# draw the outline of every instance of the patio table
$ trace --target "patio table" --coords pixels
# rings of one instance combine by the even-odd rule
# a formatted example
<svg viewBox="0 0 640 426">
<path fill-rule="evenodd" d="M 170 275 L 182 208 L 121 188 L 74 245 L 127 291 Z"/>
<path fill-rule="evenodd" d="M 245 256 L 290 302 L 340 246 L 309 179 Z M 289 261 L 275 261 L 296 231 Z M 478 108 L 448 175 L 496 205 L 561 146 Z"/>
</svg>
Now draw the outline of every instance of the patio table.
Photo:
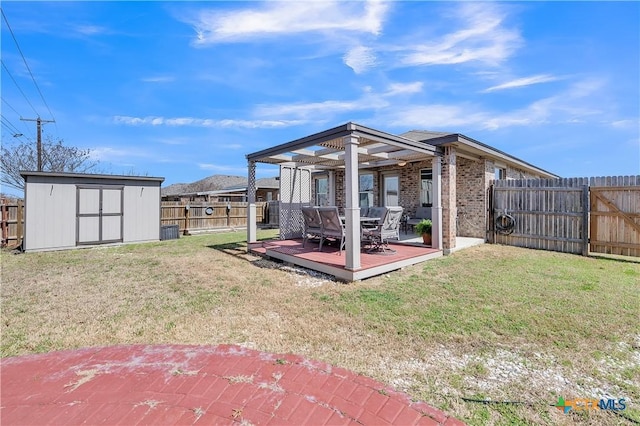
<svg viewBox="0 0 640 426">
<path fill-rule="evenodd" d="M 382 219 L 379 217 L 360 217 L 360 222 L 378 222 Z M 344 223 L 346 219 L 346 216 L 339 216 L 340 220 Z"/>
</svg>

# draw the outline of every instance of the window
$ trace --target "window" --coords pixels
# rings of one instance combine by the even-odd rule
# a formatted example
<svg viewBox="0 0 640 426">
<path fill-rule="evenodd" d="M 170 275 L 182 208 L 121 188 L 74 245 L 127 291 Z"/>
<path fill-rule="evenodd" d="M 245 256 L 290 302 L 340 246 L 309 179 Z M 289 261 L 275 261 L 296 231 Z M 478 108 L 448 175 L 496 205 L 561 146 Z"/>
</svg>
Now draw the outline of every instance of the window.
<svg viewBox="0 0 640 426">
<path fill-rule="evenodd" d="M 506 174 L 506 170 L 505 168 L 497 167 L 495 169 L 495 178 L 496 180 L 501 179 L 505 179 L 507 178 Z"/>
<path fill-rule="evenodd" d="M 323 176 L 315 178 L 315 195 L 316 193 L 315 205 L 320 206 L 329 206 L 329 192 L 328 177 Z"/>
<path fill-rule="evenodd" d="M 420 205 L 423 207 L 431 207 L 433 202 L 433 180 L 432 169 L 422 169 L 420 172 Z"/>
<path fill-rule="evenodd" d="M 399 177 L 396 175 L 385 175 L 383 183 L 384 206 L 399 206 Z"/>
<path fill-rule="evenodd" d="M 374 183 L 373 174 L 368 173 L 359 175 L 359 207 L 373 207 L 373 195 Z"/>
</svg>

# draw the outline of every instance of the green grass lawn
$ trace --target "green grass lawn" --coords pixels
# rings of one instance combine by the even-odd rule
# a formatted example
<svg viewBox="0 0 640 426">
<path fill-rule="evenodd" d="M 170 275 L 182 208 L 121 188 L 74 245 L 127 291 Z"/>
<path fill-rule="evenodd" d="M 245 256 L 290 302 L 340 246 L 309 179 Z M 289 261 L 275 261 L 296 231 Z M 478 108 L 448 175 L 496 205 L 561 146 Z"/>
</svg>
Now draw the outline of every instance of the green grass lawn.
<svg viewBox="0 0 640 426">
<path fill-rule="evenodd" d="M 640 262 L 593 258 L 491 245 L 479 246 L 363 282 L 345 284 L 313 276 L 246 254 L 244 232 L 192 236 L 164 242 L 94 249 L 14 255 L 2 252 L 2 330 L 1 351 L 2 357 L 87 346 L 136 343 L 239 344 L 276 353 L 296 353 L 357 371 L 387 383 L 417 399 L 424 400 L 471 424 L 624 424 L 640 418 Z M 604 395 L 627 400 L 624 417 L 605 412 L 563 414 L 553 406 L 559 398 L 599 398 Z M 260 231 L 260 238 L 272 237 L 275 231 Z"/>
</svg>

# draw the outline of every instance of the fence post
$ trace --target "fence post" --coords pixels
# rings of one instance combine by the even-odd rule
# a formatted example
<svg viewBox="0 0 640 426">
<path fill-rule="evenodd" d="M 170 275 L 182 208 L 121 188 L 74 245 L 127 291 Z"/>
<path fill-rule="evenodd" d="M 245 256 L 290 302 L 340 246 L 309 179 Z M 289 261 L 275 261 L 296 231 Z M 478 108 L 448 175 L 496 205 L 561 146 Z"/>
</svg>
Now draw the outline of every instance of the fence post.
<svg viewBox="0 0 640 426">
<path fill-rule="evenodd" d="M 24 203 L 22 200 L 18 200 L 17 205 L 18 203 L 17 210 L 17 226 L 16 239 L 19 246 L 23 245 L 24 231 Z"/>
<path fill-rule="evenodd" d="M 8 243 L 8 206 L 6 205 L 7 201 L 3 198 L 0 202 L 1 202 L 1 240 L 0 247 L 6 247 Z"/>
<path fill-rule="evenodd" d="M 582 256 L 588 256 L 589 252 L 589 212 L 590 208 L 589 191 L 589 184 L 583 186 L 582 201 L 583 207 L 582 230 L 583 243 L 582 246 Z"/>
<path fill-rule="evenodd" d="M 492 182 L 488 188 L 487 195 L 488 200 L 487 205 L 487 231 L 486 235 L 488 243 L 493 244 L 495 241 L 494 227 L 493 223 L 495 219 L 494 218 L 493 208 L 494 206 L 494 185 Z"/>
<path fill-rule="evenodd" d="M 190 235 L 189 232 L 189 219 L 190 221 L 189 215 L 190 207 L 188 203 L 184 208 L 185 228 L 183 232 L 184 237 L 185 236 Z"/>
</svg>

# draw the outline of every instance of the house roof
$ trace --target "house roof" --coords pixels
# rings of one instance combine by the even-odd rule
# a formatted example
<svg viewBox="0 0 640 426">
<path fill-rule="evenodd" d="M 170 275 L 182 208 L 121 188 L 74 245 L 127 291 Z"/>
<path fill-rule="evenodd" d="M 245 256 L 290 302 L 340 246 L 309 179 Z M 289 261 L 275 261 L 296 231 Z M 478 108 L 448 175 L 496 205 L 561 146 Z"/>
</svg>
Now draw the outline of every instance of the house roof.
<svg viewBox="0 0 640 426">
<path fill-rule="evenodd" d="M 247 160 L 252 161 L 273 164 L 287 164 L 322 169 L 339 168 L 344 167 L 345 149 L 343 139 L 348 136 L 358 137 L 358 162 L 360 168 L 398 164 L 404 162 L 424 160 L 440 154 L 436 147 L 401 136 L 395 135 L 350 122 L 343 125 L 247 155 Z"/>
<path fill-rule="evenodd" d="M 248 161 L 276 164 L 285 164 L 318 169 L 344 168 L 345 149 L 343 139 L 346 135 L 359 137 L 358 152 L 358 162 L 360 168 L 385 166 L 423 160 L 442 155 L 444 146 L 453 146 L 457 148 L 458 155 L 476 160 L 487 157 L 548 178 L 557 178 L 558 176 L 511 155 L 459 133 L 438 132 L 423 130 L 413 130 L 399 135 L 395 135 L 370 128 L 351 122 L 343 125 L 247 155 Z"/>
<path fill-rule="evenodd" d="M 414 130 L 403 133 L 401 136 L 418 141 L 424 142 L 437 147 L 454 146 L 460 151 L 463 157 L 465 153 L 473 159 L 488 157 L 510 164 L 522 169 L 532 171 L 539 175 L 549 178 L 558 178 L 559 176 L 493 147 L 469 137 L 459 133 L 436 132 L 424 130 Z"/>
<path fill-rule="evenodd" d="M 280 185 L 279 178 L 275 177 L 265 178 L 257 179 L 255 183 L 257 189 L 279 189 Z M 236 191 L 247 191 L 247 185 L 246 183 L 242 185 L 237 185 L 226 187 L 221 190 L 229 192 Z"/>
</svg>

